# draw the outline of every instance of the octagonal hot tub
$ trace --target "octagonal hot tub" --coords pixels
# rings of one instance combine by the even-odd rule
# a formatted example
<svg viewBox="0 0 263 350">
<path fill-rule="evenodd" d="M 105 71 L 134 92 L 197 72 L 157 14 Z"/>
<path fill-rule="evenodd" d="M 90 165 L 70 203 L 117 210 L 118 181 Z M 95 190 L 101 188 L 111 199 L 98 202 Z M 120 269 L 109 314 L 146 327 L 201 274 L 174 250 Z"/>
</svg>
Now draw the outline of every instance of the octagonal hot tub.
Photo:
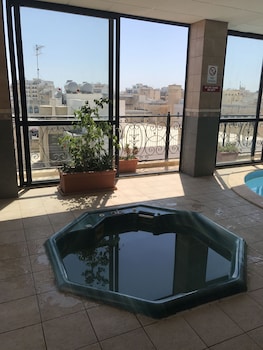
<svg viewBox="0 0 263 350">
<path fill-rule="evenodd" d="M 190 307 L 246 290 L 245 265 L 245 244 L 244 240 L 196 212 L 180 211 L 142 205 L 136 205 L 112 209 L 106 209 L 87 212 L 47 240 L 45 245 L 53 266 L 59 289 L 63 291 L 68 291 L 132 311 L 145 314 L 152 317 L 164 317 Z"/>
</svg>

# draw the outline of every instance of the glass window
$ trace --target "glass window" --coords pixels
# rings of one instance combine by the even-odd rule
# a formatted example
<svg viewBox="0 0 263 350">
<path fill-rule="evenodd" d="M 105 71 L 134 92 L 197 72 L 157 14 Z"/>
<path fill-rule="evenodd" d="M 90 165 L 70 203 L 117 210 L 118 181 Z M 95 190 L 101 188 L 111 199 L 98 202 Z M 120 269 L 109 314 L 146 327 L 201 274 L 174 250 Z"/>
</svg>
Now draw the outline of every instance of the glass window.
<svg viewBox="0 0 263 350">
<path fill-rule="evenodd" d="M 179 159 L 180 152 L 183 108 L 184 104 L 184 92 L 186 69 L 188 34 L 188 28 L 176 25 L 122 18 L 121 22 L 120 61 L 120 140 L 120 156 L 125 155 L 125 148 L 127 144 L 139 150 L 137 156 L 141 161 L 158 160 L 165 158 Z"/>
<path fill-rule="evenodd" d="M 135 115 L 139 113 L 142 115 L 165 115 L 169 112 L 173 115 L 182 115 L 184 94 L 188 35 L 188 28 L 179 26 L 139 20 L 127 19 L 121 19 L 120 72 L 120 85 L 121 89 L 120 98 L 120 116 Z"/>
<path fill-rule="evenodd" d="M 50 113 L 51 116 L 60 115 L 71 115 L 87 100 L 91 101 L 95 98 L 108 97 L 109 67 L 108 20 L 86 16 L 29 8 L 21 8 L 21 16 L 22 38 L 27 96 L 29 118 L 31 113 L 30 105 L 36 105 L 39 112 Z M 104 109 L 104 115 L 109 114 Z"/>
<path fill-rule="evenodd" d="M 227 45 L 225 67 L 223 87 L 222 104 L 221 114 L 222 118 L 233 117 L 256 118 L 256 112 L 259 88 L 263 55 L 263 40 L 242 37 L 230 36 L 229 35 Z"/>
</svg>

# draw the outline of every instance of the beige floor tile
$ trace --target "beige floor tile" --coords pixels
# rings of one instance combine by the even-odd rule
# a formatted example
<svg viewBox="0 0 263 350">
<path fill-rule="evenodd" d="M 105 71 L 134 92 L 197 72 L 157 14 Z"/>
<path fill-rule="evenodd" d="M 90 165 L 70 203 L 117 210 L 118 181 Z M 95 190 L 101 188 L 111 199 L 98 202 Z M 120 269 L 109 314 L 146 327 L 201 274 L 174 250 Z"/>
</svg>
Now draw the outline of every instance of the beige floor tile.
<svg viewBox="0 0 263 350">
<path fill-rule="evenodd" d="M 252 265 L 252 270 L 259 275 L 263 277 L 263 261 L 260 261 Z"/>
<path fill-rule="evenodd" d="M 34 217 L 46 215 L 46 211 L 41 202 L 42 201 L 36 200 L 33 202 L 26 201 L 22 203 L 20 201 L 20 206 L 21 216 L 24 218 L 30 217 Z"/>
<path fill-rule="evenodd" d="M 247 232 L 248 231 L 255 225 L 258 225 L 258 220 L 256 220 L 250 215 L 245 215 L 245 213 L 241 214 L 238 214 L 242 216 L 236 216 L 236 215 L 232 213 L 232 215 L 230 215 L 230 217 L 232 216 L 232 220 L 234 224 L 237 224 L 235 225 L 244 228 L 242 229 L 247 228 Z M 257 244 L 257 242 L 253 243 L 256 244 Z M 229 213 L 231 214 L 231 212 Z"/>
<path fill-rule="evenodd" d="M 122 349 L 129 350 L 152 350 L 156 349 L 151 342 L 145 333 L 143 329 L 136 329 L 136 330 L 117 336 L 106 340 L 101 342 L 102 349 L 105 350 L 124 350 Z"/>
<path fill-rule="evenodd" d="M 0 223 L 2 223 L 4 221 L 11 221 L 20 220 L 22 217 L 19 204 L 17 201 L 12 203 L 13 204 L 6 206 L 8 207 L 4 207 L 4 205 L 1 205 L 2 201 L 2 199 L 0 205 L 1 214 L 0 219 Z M 2 210 L 1 207 L 1 206 L 3 206 Z"/>
<path fill-rule="evenodd" d="M 27 243 L 28 247 L 29 255 L 41 255 L 47 252 L 45 250 L 44 244 L 46 240 L 46 238 L 40 238 L 42 239 L 32 240 L 28 241 Z"/>
<path fill-rule="evenodd" d="M 263 286 L 261 289 L 255 290 L 250 292 L 249 295 L 251 297 L 260 305 L 261 305 L 262 308 L 263 306 Z"/>
<path fill-rule="evenodd" d="M 23 257 L 28 255 L 28 250 L 26 242 L 21 242 L 17 243 L 5 244 L 0 245 L 0 259 L 5 259 L 18 258 Z"/>
<path fill-rule="evenodd" d="M 78 350 L 100 350 L 102 349 L 99 343 L 96 343 L 94 344 L 82 347 Z"/>
<path fill-rule="evenodd" d="M 54 233 L 54 232 L 53 228 L 51 224 L 47 224 L 49 225 L 44 225 L 31 227 L 27 227 L 25 230 L 25 236 L 27 241 L 31 240 L 46 239 Z"/>
<path fill-rule="evenodd" d="M 142 314 L 137 314 L 136 316 L 139 321 L 140 322 L 142 326 L 150 325 L 154 323 L 158 322 L 158 319 L 155 319 Z"/>
<path fill-rule="evenodd" d="M 247 277 L 247 287 L 248 291 L 251 291 L 256 290 L 260 288 L 263 288 L 263 277 L 260 275 L 256 273 L 249 267 L 248 266 Z"/>
<path fill-rule="evenodd" d="M 38 217 L 46 214 L 46 211 L 40 199 L 35 198 L 37 199 L 31 200 L 27 200 L 19 203 L 20 205 L 20 209 L 22 217 L 26 218 L 27 217 Z"/>
<path fill-rule="evenodd" d="M 32 228 L 34 229 L 34 228 L 42 226 L 49 226 L 50 224 L 49 218 L 48 215 L 35 215 L 31 212 L 32 213 L 28 216 L 25 216 L 23 219 L 23 223 L 25 230 Z"/>
<path fill-rule="evenodd" d="M 50 320 L 43 323 L 43 326 L 47 347 L 48 350 L 65 350 L 80 349 L 85 346 L 92 344 L 97 343 L 97 340 L 86 312 L 79 312 L 51 320 Z"/>
<path fill-rule="evenodd" d="M 144 327 L 146 332 L 156 348 L 159 350 L 167 350 L 176 349 L 193 350 L 206 349 L 206 346 L 195 332 L 183 318 L 179 316 L 174 316 L 167 319 L 162 320 L 149 326 Z"/>
<path fill-rule="evenodd" d="M 263 254 L 263 242 L 262 240 L 258 242 L 254 242 L 250 243 L 251 247 L 261 254 Z"/>
<path fill-rule="evenodd" d="M 260 328 L 257 328 L 247 333 L 254 341 L 255 342 L 260 346 L 262 347 L 263 343 L 263 327 L 258 327 Z"/>
<path fill-rule="evenodd" d="M 95 331 L 99 340 L 104 340 L 121 334 L 135 329 L 141 327 L 138 321 L 134 315 L 126 311 L 111 307 L 103 305 L 100 306 L 92 308 L 87 310 Z"/>
<path fill-rule="evenodd" d="M 248 331 L 263 325 L 263 308 L 259 304 L 246 294 L 245 293 L 239 295 L 228 298 L 218 303 L 219 307 L 234 321 L 245 331 Z"/>
<path fill-rule="evenodd" d="M 16 258 L 6 259 L 0 260 L 0 280 L 2 280 L 13 277 L 22 275 L 31 272 L 31 269 L 30 260 L 28 256 L 24 256 L 26 257 Z"/>
<path fill-rule="evenodd" d="M 40 322 L 40 317 L 39 313 L 37 300 L 35 296 L 31 296 L 29 297 L 12 301 L 0 304 L 0 319 L 2 320 L 0 323 L 0 333 L 36 324 Z"/>
<path fill-rule="evenodd" d="M 38 297 L 40 311 L 42 322 L 47 320 L 52 319 L 63 316 L 63 315 L 72 314 L 82 310 L 84 310 L 84 305 L 80 299 L 70 294 L 65 294 L 55 290 L 39 294 Z"/>
<path fill-rule="evenodd" d="M 19 230 L 23 230 L 24 228 L 23 224 L 23 220 L 21 219 L 15 219 L 15 215 L 13 216 L 11 220 L 7 219 L 6 220 L 1 210 L 1 214 L 0 219 L 1 217 L 0 224 L 0 232 L 5 232 L 13 230 L 14 231 Z"/>
<path fill-rule="evenodd" d="M 73 221 L 75 218 L 72 212 L 62 212 L 64 213 L 50 214 L 48 215 L 49 219 L 54 230 L 54 232 L 55 232 L 61 229 Z"/>
<path fill-rule="evenodd" d="M 13 277 L 0 281 L 0 303 L 1 303 L 17 299 L 22 298 L 33 295 L 35 294 L 35 290 L 33 278 L 31 273 Z"/>
<path fill-rule="evenodd" d="M 51 291 L 56 289 L 56 285 L 54 273 L 52 269 L 50 268 L 42 270 L 37 272 L 33 272 L 33 277 L 34 279 L 36 292 L 37 294 L 46 292 Z"/>
<path fill-rule="evenodd" d="M 67 210 L 69 211 L 71 210 L 70 206 L 68 206 L 66 202 L 64 205 L 62 201 L 58 201 L 58 198 L 52 198 L 51 200 L 47 200 L 43 203 L 45 210 L 47 214 L 54 214 L 63 212 Z"/>
<path fill-rule="evenodd" d="M 183 317 L 185 318 L 190 325 L 207 345 L 210 346 L 223 341 L 229 338 L 242 334 L 243 331 L 226 315 L 223 311 L 218 308 L 216 304 L 208 304 L 203 306 L 184 313 Z"/>
<path fill-rule="evenodd" d="M 106 206 L 109 200 L 112 196 L 112 194 L 110 193 L 102 194 L 100 193 L 96 195 L 74 196 L 65 196 L 64 198 L 60 199 L 62 207 L 62 208 L 63 209 L 59 211 L 71 211 L 72 213 L 77 211 L 96 209 Z M 53 213 L 53 211 L 50 212 Z M 75 217 L 75 213 L 74 214 Z"/>
<path fill-rule="evenodd" d="M 25 240 L 25 236 L 23 228 L 18 230 L 14 230 L 4 231 L 6 230 L 0 231 L 0 244 L 7 244 L 11 243 L 24 242 Z"/>
<path fill-rule="evenodd" d="M 242 350 L 258 350 L 263 349 L 257 345 L 253 340 L 246 335 L 241 335 L 241 336 L 231 339 L 217 345 L 211 347 L 210 350 L 235 350 L 233 349 Z"/>
<path fill-rule="evenodd" d="M 242 226 L 242 230 L 240 231 L 240 235 L 246 240 L 247 244 L 253 244 L 253 245 L 258 242 L 262 241 L 263 237 L 262 238 L 261 228 L 260 230 L 261 224 L 260 227 L 257 227 L 258 226 L 254 226 L 247 228 L 248 227 L 244 228 Z"/>
<path fill-rule="evenodd" d="M 29 256 L 33 272 L 37 272 L 48 269 L 51 269 L 51 266 L 50 261 L 46 253 L 41 253 L 43 254 L 31 255 Z"/>
<path fill-rule="evenodd" d="M 84 309 L 89 309 L 95 307 L 99 307 L 100 305 L 104 305 L 103 302 L 99 302 L 96 300 L 92 300 L 91 298 L 83 297 L 82 299 L 81 297 L 84 307 L 86 308 Z"/>
<path fill-rule="evenodd" d="M 8 350 L 46 350 L 45 341 L 44 343 L 44 338 L 41 325 L 36 325 L 27 327 L 13 331 L 0 334 L 0 339 L 1 349 Z"/>
<path fill-rule="evenodd" d="M 247 263 L 250 264 L 263 263 L 263 254 L 262 254 L 258 252 L 253 248 L 249 245 L 247 247 Z"/>
<path fill-rule="evenodd" d="M 27 189 L 26 189 L 22 192 L 21 193 L 21 198 L 24 199 L 33 199 L 37 197 L 43 198 L 47 195 L 49 195 L 53 193 L 53 187 L 55 186 L 48 186 L 44 187 L 43 186 L 39 187 L 34 187 L 30 189 L 30 191 Z"/>
</svg>

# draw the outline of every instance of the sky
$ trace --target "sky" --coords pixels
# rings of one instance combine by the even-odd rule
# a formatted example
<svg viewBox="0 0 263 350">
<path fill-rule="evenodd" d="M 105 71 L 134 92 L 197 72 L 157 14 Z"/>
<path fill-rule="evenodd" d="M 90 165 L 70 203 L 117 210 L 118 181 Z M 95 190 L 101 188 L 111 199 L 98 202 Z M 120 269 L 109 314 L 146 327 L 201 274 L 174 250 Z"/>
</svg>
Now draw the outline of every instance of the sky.
<svg viewBox="0 0 263 350">
<path fill-rule="evenodd" d="M 108 28 L 106 20 L 89 17 L 88 22 L 85 16 L 80 16 L 50 11 L 22 8 L 21 13 L 22 38 L 24 57 L 26 79 L 30 79 L 37 78 L 38 74 L 37 66 L 36 45 L 42 46 L 38 58 L 39 78 L 54 81 L 56 87 L 62 88 L 68 79 L 81 83 L 85 81 L 90 82 L 107 82 L 107 74 L 108 70 L 107 55 L 108 50 L 107 43 Z"/>
<path fill-rule="evenodd" d="M 54 80 L 56 86 L 63 87 L 67 80 L 72 80 L 81 83 L 85 81 L 92 83 L 99 82 L 108 83 L 108 23 L 106 19 L 95 18 L 35 9 L 21 8 L 22 38 L 24 52 L 25 72 L 26 79 L 36 78 L 38 74 L 37 66 L 36 45 L 42 46 L 38 58 L 39 78 L 47 80 Z M 142 83 L 155 88 L 159 88 L 173 84 L 185 85 L 185 77 L 188 28 L 173 26 L 136 20 L 122 19 L 121 24 L 121 50 L 120 54 L 121 64 L 120 80 L 121 90 L 138 83 Z"/>
<path fill-rule="evenodd" d="M 103 19 L 29 8 L 21 8 L 22 38 L 24 53 L 25 75 L 27 79 L 37 78 L 38 74 L 41 79 L 54 81 L 56 87 L 63 88 L 67 80 L 72 80 L 78 83 L 86 82 L 93 83 L 99 82 L 108 84 L 108 21 Z M 121 90 L 136 84 L 141 83 L 155 88 L 159 88 L 173 84 L 178 84 L 184 87 L 185 79 L 188 31 L 186 27 L 175 26 L 129 19 L 121 19 L 120 82 Z M 228 37 L 228 42 L 225 72 L 224 88 L 238 89 L 241 85 L 252 91 L 258 90 L 261 65 L 263 56 L 263 42 L 259 40 L 233 37 Z M 36 55 L 36 45 L 41 46 L 38 57 Z"/>
<path fill-rule="evenodd" d="M 260 75 L 263 59 L 263 40 L 245 38 L 229 36 L 228 38 L 226 56 L 225 68 L 224 77 L 224 88 L 234 89 L 239 88 L 239 86 L 245 87 L 247 90 L 254 91 L 258 91 L 260 79 Z"/>
</svg>

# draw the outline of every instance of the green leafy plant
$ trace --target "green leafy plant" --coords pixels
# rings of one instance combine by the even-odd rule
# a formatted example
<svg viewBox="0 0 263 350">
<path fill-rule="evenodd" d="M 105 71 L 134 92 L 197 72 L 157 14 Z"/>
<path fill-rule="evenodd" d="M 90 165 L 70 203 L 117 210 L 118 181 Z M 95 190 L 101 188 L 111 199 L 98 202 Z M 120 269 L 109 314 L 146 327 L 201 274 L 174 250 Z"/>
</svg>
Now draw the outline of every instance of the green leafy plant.
<svg viewBox="0 0 263 350">
<path fill-rule="evenodd" d="M 127 143 L 123 149 L 124 153 L 124 155 L 119 159 L 127 160 L 131 159 L 135 159 L 137 154 L 138 154 L 138 148 L 136 146 L 130 147 L 129 143 L 128 145 Z"/>
<path fill-rule="evenodd" d="M 114 146 L 118 147 L 116 136 L 113 135 L 112 130 L 112 125 L 107 121 L 100 121 L 99 110 L 104 108 L 105 104 L 109 104 L 109 100 L 105 98 L 101 98 L 98 100 L 94 98 L 94 107 L 91 107 L 89 101 L 86 101 L 82 107 L 74 113 L 75 119 L 72 124 L 73 126 L 73 132 L 69 133 L 69 132 L 59 139 L 59 144 L 67 151 L 70 156 L 70 161 L 68 164 L 64 164 L 61 169 L 64 172 L 74 172 L 99 171 L 113 169 L 113 155 L 108 149 L 107 141 L 111 139 Z"/>
<path fill-rule="evenodd" d="M 238 153 L 239 151 L 237 147 L 234 143 L 226 143 L 223 145 L 218 145 L 218 152 L 229 152 Z"/>
</svg>

